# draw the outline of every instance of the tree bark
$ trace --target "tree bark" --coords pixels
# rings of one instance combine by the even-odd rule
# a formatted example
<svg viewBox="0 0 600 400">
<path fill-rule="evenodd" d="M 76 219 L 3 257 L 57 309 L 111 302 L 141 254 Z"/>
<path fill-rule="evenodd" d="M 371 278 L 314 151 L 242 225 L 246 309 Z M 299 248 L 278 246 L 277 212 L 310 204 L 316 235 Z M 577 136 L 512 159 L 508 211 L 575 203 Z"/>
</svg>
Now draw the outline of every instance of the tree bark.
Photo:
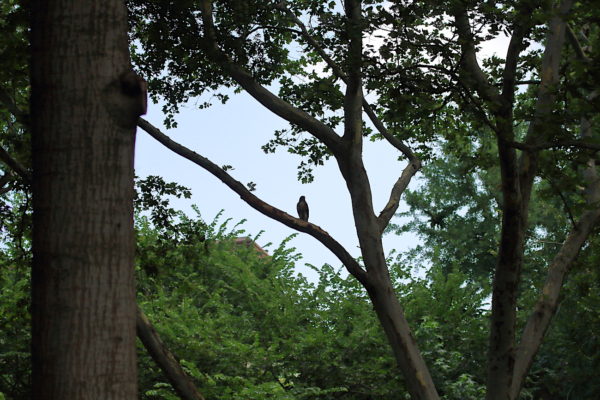
<svg viewBox="0 0 600 400">
<path fill-rule="evenodd" d="M 133 207 L 133 153 L 136 120 L 145 110 L 145 83 L 131 71 L 128 51 L 126 9 L 121 1 L 111 0 L 100 3 L 90 0 L 68 1 L 32 1 L 31 10 L 31 92 L 33 175 L 32 361 L 33 399 L 137 399 L 137 377 L 135 343 L 135 314 Z"/>
</svg>

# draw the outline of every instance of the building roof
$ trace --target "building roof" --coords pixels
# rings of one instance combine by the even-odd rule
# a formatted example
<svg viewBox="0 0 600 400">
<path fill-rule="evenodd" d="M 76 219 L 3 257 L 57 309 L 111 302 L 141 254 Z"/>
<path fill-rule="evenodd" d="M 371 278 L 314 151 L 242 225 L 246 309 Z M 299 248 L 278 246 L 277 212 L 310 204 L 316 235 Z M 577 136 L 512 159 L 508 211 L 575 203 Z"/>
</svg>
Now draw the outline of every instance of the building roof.
<svg viewBox="0 0 600 400">
<path fill-rule="evenodd" d="M 240 246 L 244 245 L 244 246 L 248 247 L 252 246 L 258 253 L 259 258 L 270 257 L 270 255 L 261 247 L 254 241 L 249 237 L 238 237 L 233 239 L 233 240 L 235 244 Z"/>
</svg>

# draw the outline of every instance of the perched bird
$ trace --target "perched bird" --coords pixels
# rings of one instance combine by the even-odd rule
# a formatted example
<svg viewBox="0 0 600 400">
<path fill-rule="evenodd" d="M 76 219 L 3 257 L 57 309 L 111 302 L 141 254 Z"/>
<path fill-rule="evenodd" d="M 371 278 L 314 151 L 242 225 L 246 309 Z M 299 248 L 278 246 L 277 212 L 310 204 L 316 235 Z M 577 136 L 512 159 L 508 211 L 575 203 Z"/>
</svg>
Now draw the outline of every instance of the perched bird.
<svg viewBox="0 0 600 400">
<path fill-rule="evenodd" d="M 307 202 L 305 200 L 305 196 L 301 196 L 297 204 L 297 211 L 300 219 L 305 220 L 303 221 L 308 221 L 309 215 L 309 210 Z"/>
</svg>

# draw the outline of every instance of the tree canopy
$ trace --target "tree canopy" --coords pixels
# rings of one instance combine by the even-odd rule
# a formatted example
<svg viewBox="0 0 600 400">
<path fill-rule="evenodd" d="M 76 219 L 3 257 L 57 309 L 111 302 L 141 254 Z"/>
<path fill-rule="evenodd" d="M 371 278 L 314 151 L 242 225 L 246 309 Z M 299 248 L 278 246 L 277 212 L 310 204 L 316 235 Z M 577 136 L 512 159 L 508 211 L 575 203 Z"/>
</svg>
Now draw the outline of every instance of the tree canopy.
<svg viewBox="0 0 600 400">
<path fill-rule="evenodd" d="M 161 275 L 161 267 L 170 260 L 195 267 L 177 276 L 183 280 L 199 271 L 210 256 L 214 226 L 182 216 L 178 226 L 167 223 L 174 215 L 151 192 L 170 194 L 183 188 L 146 180 L 146 194 L 139 198 L 147 207 L 162 206 L 138 226 L 139 272 L 148 275 L 144 296 L 167 294 L 183 312 L 198 315 L 200 309 L 224 319 L 205 333 L 252 358 L 244 373 L 216 365 L 205 377 L 188 364 L 188 372 L 214 396 L 258 396 L 261 390 L 276 396 L 355 396 L 350 398 L 409 395 L 415 399 L 460 398 L 515 399 L 522 395 L 544 396 L 575 391 L 586 397 L 596 387 L 566 388 L 563 380 L 581 374 L 553 369 L 553 361 L 566 358 L 581 366 L 579 372 L 598 363 L 578 351 L 570 355 L 560 350 L 576 327 L 581 335 L 586 323 L 596 326 L 596 239 L 600 192 L 595 160 L 600 146 L 598 135 L 598 7 L 570 0 L 539 2 L 520 0 L 496 2 L 468 0 L 379 2 L 368 0 L 323 1 L 129 0 L 129 37 L 134 67 L 148 82 L 151 99 L 164 101 L 165 127 L 175 129 L 178 109 L 188 99 L 200 98 L 200 109 L 211 106 L 207 98 L 225 102 L 233 92 L 246 91 L 260 104 L 289 123 L 288 128 L 277 131 L 263 149 L 267 154 L 282 149 L 301 156 L 297 178 L 308 184 L 324 162 L 336 162 L 349 194 L 362 257 L 356 259 L 314 220 L 304 221 L 270 205 L 233 177 L 234 172 L 177 143 L 142 118 L 137 125 L 174 152 L 212 173 L 254 209 L 296 230 L 312 235 L 337 256 L 351 277 L 346 280 L 328 266 L 319 269 L 322 286 L 309 289 L 306 282 L 291 276 L 289 258 L 270 272 L 257 261 L 252 270 L 232 259 L 242 279 L 211 264 L 217 291 L 197 302 L 184 300 L 175 276 Z M 22 6 L 12 2 L 0 9 L 14 40 L 0 42 L 7 53 L 2 85 L 3 116 L 0 155 L 7 172 L 0 178 L 8 255 L 26 247 L 27 221 L 29 167 L 27 111 L 23 100 L 27 96 L 26 67 L 18 55 L 26 45 Z M 339 366 L 339 378 L 286 362 L 319 354 L 301 338 L 286 344 L 285 357 L 261 353 L 258 339 L 218 336 L 226 322 L 246 330 L 248 321 L 265 317 L 249 303 L 241 321 L 228 320 L 226 315 L 235 313 L 229 301 L 248 291 L 247 280 L 269 293 L 282 274 L 300 303 L 322 291 L 324 304 L 354 300 L 354 307 L 305 303 L 311 311 L 296 309 L 288 321 L 283 306 L 263 305 L 284 320 L 263 322 L 274 329 L 289 323 L 305 329 L 306 340 L 333 332 L 326 340 L 343 339 L 331 365 Z M 399 161 L 389 199 L 381 211 L 373 208 L 372 189 L 361 157 L 365 140 L 382 140 L 398 151 Z M 413 251 L 393 259 L 383 251 L 382 234 L 416 231 L 424 242 Z M 484 57 L 481 51 L 493 39 L 507 42 L 505 53 Z M 361 342 L 362 332 L 370 332 L 376 318 L 382 329 L 376 342 Z M 401 374 L 391 372 L 389 357 L 378 352 L 386 339 Z M 401 198 L 412 210 L 395 220 Z M 277 344 L 285 331 L 260 333 Z M 587 349 L 597 348 L 596 336 L 581 338 Z M 323 322 L 310 312 L 335 311 Z M 410 274 L 416 270 L 428 270 L 422 281 Z M 366 378 L 380 388 L 355 386 Z M 259 367 L 261 357 L 272 360 L 269 368 Z M 208 388 L 220 381 L 232 390 Z M 190 278 L 186 283 L 207 284 Z"/>
</svg>

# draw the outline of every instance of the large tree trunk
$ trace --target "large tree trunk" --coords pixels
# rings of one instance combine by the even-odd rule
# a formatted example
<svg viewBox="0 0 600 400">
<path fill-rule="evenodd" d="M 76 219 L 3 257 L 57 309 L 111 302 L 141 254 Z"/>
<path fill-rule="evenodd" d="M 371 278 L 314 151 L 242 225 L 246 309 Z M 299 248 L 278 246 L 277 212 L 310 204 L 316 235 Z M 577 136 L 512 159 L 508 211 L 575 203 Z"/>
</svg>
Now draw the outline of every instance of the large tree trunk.
<svg viewBox="0 0 600 400">
<path fill-rule="evenodd" d="M 135 124 L 145 105 L 144 83 L 131 72 L 128 50 L 126 12 L 123 2 L 116 0 L 100 2 L 89 0 L 67 1 L 32 1 L 31 109 L 33 154 L 33 209 L 32 331 L 33 399 L 137 399 L 137 378 L 135 344 L 135 294 L 133 262 L 134 248 L 133 221 L 133 159 Z"/>
</svg>

